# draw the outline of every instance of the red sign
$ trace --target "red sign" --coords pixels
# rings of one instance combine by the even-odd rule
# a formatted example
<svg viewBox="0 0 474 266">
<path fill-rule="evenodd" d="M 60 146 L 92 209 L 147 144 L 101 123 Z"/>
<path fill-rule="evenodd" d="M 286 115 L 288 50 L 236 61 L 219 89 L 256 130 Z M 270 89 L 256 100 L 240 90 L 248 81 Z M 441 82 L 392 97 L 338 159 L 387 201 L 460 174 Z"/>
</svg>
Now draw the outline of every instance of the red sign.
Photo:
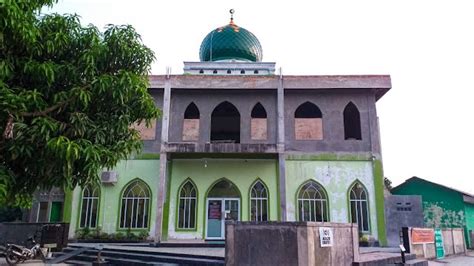
<svg viewBox="0 0 474 266">
<path fill-rule="evenodd" d="M 414 244 L 433 243 L 434 243 L 434 229 L 428 228 L 412 228 L 411 237 L 412 243 Z"/>
<path fill-rule="evenodd" d="M 208 214 L 208 218 L 211 219 L 221 219 L 221 201 L 210 201 L 209 203 Z"/>
</svg>

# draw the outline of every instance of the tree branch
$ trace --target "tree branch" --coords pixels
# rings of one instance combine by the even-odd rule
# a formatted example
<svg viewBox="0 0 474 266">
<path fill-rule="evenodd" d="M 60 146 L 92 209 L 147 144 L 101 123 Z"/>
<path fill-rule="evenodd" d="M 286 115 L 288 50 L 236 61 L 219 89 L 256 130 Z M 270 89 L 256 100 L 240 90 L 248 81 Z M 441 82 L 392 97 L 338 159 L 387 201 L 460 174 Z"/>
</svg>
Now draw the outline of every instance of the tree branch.
<svg viewBox="0 0 474 266">
<path fill-rule="evenodd" d="M 26 117 L 43 116 L 44 116 L 53 111 L 61 107 L 62 107 L 70 101 L 70 99 L 58 103 L 58 104 L 52 106 L 40 111 L 30 112 L 26 112 L 20 113 L 20 116 Z"/>
</svg>

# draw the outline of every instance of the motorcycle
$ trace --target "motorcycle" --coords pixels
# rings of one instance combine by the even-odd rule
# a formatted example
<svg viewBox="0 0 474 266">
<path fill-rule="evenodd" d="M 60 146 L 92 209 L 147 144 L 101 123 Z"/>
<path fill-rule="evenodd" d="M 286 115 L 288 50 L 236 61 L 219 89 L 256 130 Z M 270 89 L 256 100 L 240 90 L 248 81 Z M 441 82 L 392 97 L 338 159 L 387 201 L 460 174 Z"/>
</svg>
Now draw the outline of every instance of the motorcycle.
<svg viewBox="0 0 474 266">
<path fill-rule="evenodd" d="M 31 241 L 33 243 L 33 247 L 30 249 L 19 245 L 11 244 L 7 244 L 5 255 L 6 262 L 10 265 L 14 265 L 18 263 L 21 263 L 27 260 L 32 259 L 41 259 L 44 263 L 45 257 L 39 243 L 36 243 L 35 237 L 28 238 L 28 241 Z"/>
</svg>

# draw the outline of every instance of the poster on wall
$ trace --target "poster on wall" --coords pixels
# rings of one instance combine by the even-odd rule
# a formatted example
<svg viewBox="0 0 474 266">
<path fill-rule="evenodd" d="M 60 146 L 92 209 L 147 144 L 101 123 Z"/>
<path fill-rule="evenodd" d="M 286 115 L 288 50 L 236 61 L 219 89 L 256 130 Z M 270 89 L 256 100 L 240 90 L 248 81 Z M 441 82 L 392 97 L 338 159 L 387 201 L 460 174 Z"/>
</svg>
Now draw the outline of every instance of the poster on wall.
<svg viewBox="0 0 474 266">
<path fill-rule="evenodd" d="M 415 244 L 434 243 L 434 229 L 430 228 L 412 228 L 411 237 L 412 243 Z"/>
<path fill-rule="evenodd" d="M 208 215 L 208 219 L 221 219 L 221 201 L 210 201 L 209 204 Z"/>
<path fill-rule="evenodd" d="M 320 227 L 319 229 L 320 239 L 320 243 L 321 247 L 329 247 L 333 246 L 333 233 L 332 228 L 324 227 Z"/>
</svg>

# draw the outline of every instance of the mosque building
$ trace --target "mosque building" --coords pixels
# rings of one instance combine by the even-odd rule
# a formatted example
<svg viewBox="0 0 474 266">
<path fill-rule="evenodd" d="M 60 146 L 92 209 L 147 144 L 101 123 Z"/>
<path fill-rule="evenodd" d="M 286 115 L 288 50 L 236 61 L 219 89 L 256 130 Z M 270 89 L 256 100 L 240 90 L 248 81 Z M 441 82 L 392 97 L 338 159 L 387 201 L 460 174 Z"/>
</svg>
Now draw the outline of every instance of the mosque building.
<svg viewBox="0 0 474 266">
<path fill-rule="evenodd" d="M 162 117 L 149 128 L 139 126 L 144 145 L 143 151 L 118 164 L 114 169 L 101 173 L 101 185 L 78 188 L 64 194 L 63 220 L 70 222 L 70 237 L 75 237 L 77 230 L 98 228 L 105 233 L 129 232 L 146 233 L 157 242 L 177 239 L 220 240 L 225 238 L 224 228 L 226 220 L 255 221 L 303 221 L 357 223 L 360 233 L 368 235 L 382 244 L 386 244 L 384 213 L 383 173 L 376 103 L 391 87 L 390 75 L 344 75 L 336 76 L 275 74 L 275 63 L 262 61 L 263 49 L 257 37 L 249 31 L 237 25 L 232 17 L 229 24 L 212 30 L 203 40 L 199 52 L 200 62 L 184 62 L 184 74 L 149 75 L 149 92 L 162 112 Z"/>
</svg>

